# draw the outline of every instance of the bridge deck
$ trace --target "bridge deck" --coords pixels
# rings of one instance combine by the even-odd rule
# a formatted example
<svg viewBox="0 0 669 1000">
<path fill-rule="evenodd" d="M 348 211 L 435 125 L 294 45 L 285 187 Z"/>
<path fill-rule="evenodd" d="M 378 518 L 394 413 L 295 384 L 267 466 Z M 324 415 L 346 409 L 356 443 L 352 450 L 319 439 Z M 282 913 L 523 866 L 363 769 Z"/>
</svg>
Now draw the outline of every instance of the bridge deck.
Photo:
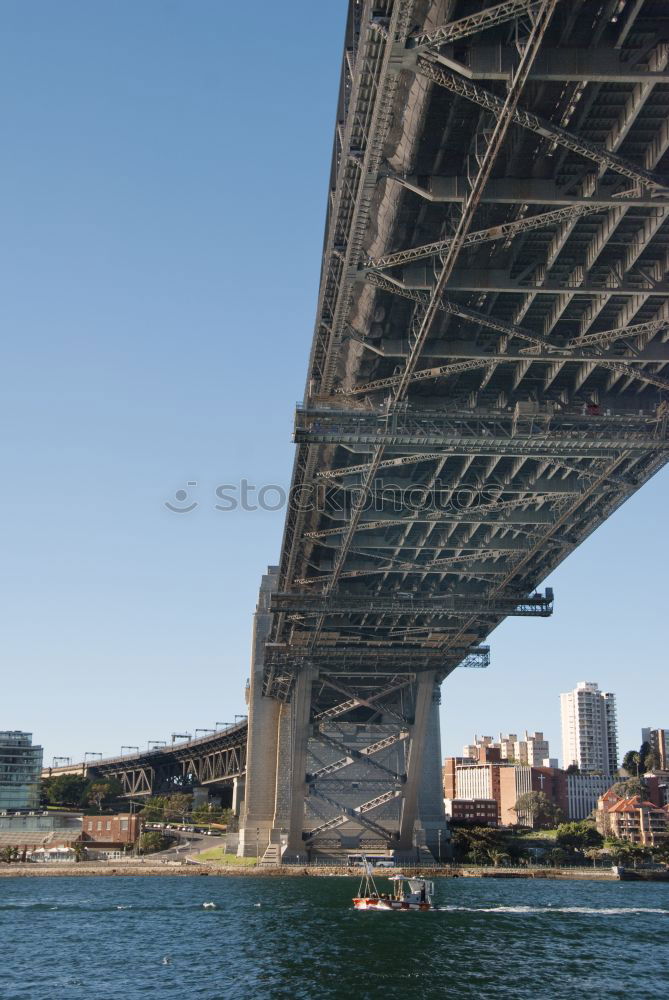
<svg viewBox="0 0 669 1000">
<path fill-rule="evenodd" d="M 355 648 L 377 662 L 383 650 L 439 650 L 442 678 L 462 660 L 463 646 L 482 641 L 501 619 L 500 602 L 510 595 L 531 594 L 547 574 L 668 459 L 669 313 L 665 276 L 669 269 L 669 124 L 668 45 L 658 33 L 667 6 L 654 0 L 624 5 L 617 15 L 599 2 L 484 4 L 483 14 L 471 16 L 473 3 L 386 2 L 351 4 L 335 141 L 318 312 L 305 399 L 296 420 L 297 455 L 277 586 L 282 593 L 338 594 L 360 603 L 357 614 L 275 615 L 266 664 L 265 691 L 286 699 L 307 650 Z M 427 620 L 421 610 L 389 618 L 374 612 L 374 597 L 395 594 L 421 599 L 447 594 L 469 597 L 478 610 L 465 618 L 446 609 Z"/>
</svg>

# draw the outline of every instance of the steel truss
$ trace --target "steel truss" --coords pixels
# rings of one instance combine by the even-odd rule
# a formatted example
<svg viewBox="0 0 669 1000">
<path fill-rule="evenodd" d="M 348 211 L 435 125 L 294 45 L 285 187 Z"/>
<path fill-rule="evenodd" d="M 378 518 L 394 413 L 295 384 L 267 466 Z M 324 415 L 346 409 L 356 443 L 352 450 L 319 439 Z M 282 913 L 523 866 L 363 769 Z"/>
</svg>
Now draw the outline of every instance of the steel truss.
<svg viewBox="0 0 669 1000">
<path fill-rule="evenodd" d="M 467 234 L 461 242 L 461 248 L 512 238 L 527 232 L 558 225 L 566 221 L 574 221 L 592 214 L 601 213 L 607 209 L 607 204 L 594 202 L 590 204 L 576 204 L 567 206 L 500 224 Z M 361 267 L 361 271 L 372 270 L 381 270 L 400 265 L 405 265 L 425 258 L 442 254 L 448 251 L 453 243 L 453 238 L 448 238 L 420 246 L 390 253 L 380 257 L 368 259 Z M 624 192 L 619 197 L 624 198 Z"/>
<path fill-rule="evenodd" d="M 646 187 L 667 189 L 667 180 L 651 171 L 646 170 L 594 143 L 523 109 L 513 111 L 514 122 L 561 146 Z M 421 56 L 417 63 L 418 71 L 436 84 L 475 103 L 493 114 L 501 114 L 506 103 L 495 94 Z"/>
<path fill-rule="evenodd" d="M 413 49 L 436 48 L 445 44 L 451 44 L 464 38 L 469 37 L 487 28 L 495 27 L 538 10 L 540 0 L 509 0 L 442 26 L 432 31 L 413 34 L 407 39 L 407 48 Z"/>
</svg>

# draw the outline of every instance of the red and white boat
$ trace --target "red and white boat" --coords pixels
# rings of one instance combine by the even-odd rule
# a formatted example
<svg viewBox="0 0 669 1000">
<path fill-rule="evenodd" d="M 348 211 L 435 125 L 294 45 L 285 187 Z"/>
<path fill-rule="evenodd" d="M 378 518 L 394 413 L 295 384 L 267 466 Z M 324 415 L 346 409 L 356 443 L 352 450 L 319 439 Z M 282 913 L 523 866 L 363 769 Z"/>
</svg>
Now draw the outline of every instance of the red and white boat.
<svg viewBox="0 0 669 1000">
<path fill-rule="evenodd" d="M 422 911 L 435 909 L 433 903 L 434 887 L 433 882 L 420 878 L 411 878 L 398 873 L 389 877 L 393 890 L 389 893 L 379 892 L 373 877 L 371 864 L 363 860 L 363 874 L 357 896 L 353 898 L 354 908 L 360 910 L 375 910 L 379 911 L 398 910 L 413 910 Z"/>
</svg>

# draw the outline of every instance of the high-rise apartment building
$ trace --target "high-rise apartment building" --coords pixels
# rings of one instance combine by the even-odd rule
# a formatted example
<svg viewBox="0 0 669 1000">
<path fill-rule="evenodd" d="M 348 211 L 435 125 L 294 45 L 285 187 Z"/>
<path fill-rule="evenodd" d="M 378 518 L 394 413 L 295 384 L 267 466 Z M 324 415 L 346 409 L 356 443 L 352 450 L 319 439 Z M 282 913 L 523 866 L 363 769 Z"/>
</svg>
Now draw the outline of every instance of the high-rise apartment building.
<svg viewBox="0 0 669 1000">
<path fill-rule="evenodd" d="M 32 745 L 32 734 L 19 731 L 0 731 L 0 811 L 36 809 L 40 804 L 40 786 L 43 752 L 41 747 Z"/>
<path fill-rule="evenodd" d="M 581 681 L 574 690 L 560 695 L 561 707 L 563 767 L 576 764 L 581 771 L 611 774 L 617 769 L 618 750 L 615 694 L 600 691 L 596 683 Z"/>
</svg>

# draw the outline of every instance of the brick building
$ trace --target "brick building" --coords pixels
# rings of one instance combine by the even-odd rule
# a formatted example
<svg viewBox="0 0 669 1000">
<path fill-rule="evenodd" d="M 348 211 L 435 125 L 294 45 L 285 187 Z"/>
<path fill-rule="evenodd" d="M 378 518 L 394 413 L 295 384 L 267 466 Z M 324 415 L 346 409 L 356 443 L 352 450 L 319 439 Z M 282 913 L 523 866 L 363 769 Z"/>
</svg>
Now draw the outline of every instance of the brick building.
<svg viewBox="0 0 669 1000">
<path fill-rule="evenodd" d="M 113 815 L 84 816 L 81 841 L 86 847 L 121 850 L 134 844 L 140 836 L 140 818 L 135 814 L 116 814 Z"/>
<path fill-rule="evenodd" d="M 446 816 L 454 822 L 466 823 L 476 826 L 498 826 L 498 802 L 494 799 L 447 799 L 445 801 Z"/>
<path fill-rule="evenodd" d="M 569 817 L 568 777 L 562 769 L 547 767 L 532 767 L 528 765 L 509 764 L 500 760 L 500 747 L 481 745 L 476 748 L 478 756 L 478 761 L 467 758 L 446 758 L 443 769 L 444 795 L 447 801 L 464 800 L 470 802 L 474 800 L 494 800 L 497 804 L 497 822 L 502 825 L 512 825 L 529 822 L 529 817 L 516 815 L 515 804 L 520 796 L 531 791 L 543 791 L 551 802 L 561 809 L 565 818 Z M 589 809 L 594 807 L 596 797 Z M 602 790 L 598 786 L 597 795 Z"/>
</svg>

